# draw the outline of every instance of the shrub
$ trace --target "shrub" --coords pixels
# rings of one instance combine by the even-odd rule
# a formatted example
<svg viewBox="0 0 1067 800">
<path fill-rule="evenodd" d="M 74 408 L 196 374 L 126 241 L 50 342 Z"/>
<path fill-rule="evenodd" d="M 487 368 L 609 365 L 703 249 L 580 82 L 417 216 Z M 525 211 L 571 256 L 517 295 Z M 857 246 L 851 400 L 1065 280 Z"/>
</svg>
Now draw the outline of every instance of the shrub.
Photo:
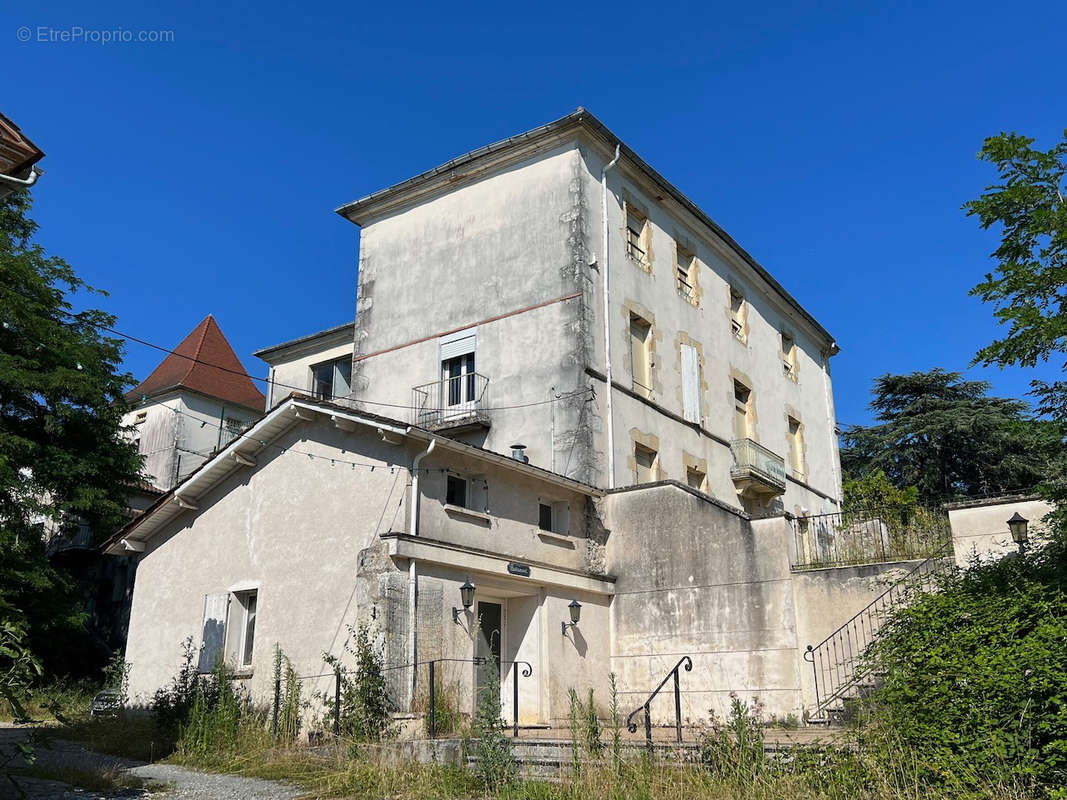
<svg viewBox="0 0 1067 800">
<path fill-rule="evenodd" d="M 472 734 L 475 738 L 474 746 L 477 763 L 476 769 L 479 780 L 486 792 L 495 792 L 506 788 L 514 782 L 517 774 L 517 765 L 511 747 L 511 739 L 504 734 L 505 724 L 501 717 L 499 668 L 495 658 L 490 654 L 485 671 L 487 678 L 486 685 L 482 687 L 477 698 L 476 710 L 472 723 Z"/>
<path fill-rule="evenodd" d="M 356 658 L 354 672 L 345 671 L 337 657 L 324 653 L 324 661 L 341 674 L 341 693 L 339 729 L 341 734 L 360 741 L 378 741 L 391 735 L 390 718 L 391 705 L 385 680 L 382 653 L 371 645 L 368 629 L 361 625 L 356 632 L 349 626 L 349 631 L 355 634 L 355 646 L 345 643 L 345 650 Z M 324 722 L 332 731 L 335 717 L 334 698 L 332 692 L 322 699 L 327 708 Z"/>
<path fill-rule="evenodd" d="M 980 780 L 1050 788 L 1067 784 L 1067 549 L 1055 542 L 1042 550 L 989 563 L 973 562 L 966 570 L 946 578 L 937 593 L 921 595 L 891 618 L 869 655 L 871 669 L 885 678 L 871 699 L 872 707 L 899 736 L 903 745 L 923 754 L 918 764 L 919 778 L 934 787 L 960 783 L 959 764 L 982 765 Z M 963 777 L 962 791 L 975 784 L 975 778 Z"/>
<path fill-rule="evenodd" d="M 455 681 L 446 682 L 438 673 L 434 680 L 433 707 L 435 733 L 439 736 L 453 734 L 461 730 L 463 723 L 463 715 L 460 709 L 460 690 L 458 685 Z M 424 722 L 425 729 L 428 735 L 430 730 L 430 714 L 429 699 L 428 695 L 420 699 L 427 713 Z"/>
<path fill-rule="evenodd" d="M 279 688 L 275 701 L 279 706 L 273 710 L 277 717 L 277 726 L 276 737 L 279 742 L 292 743 L 298 739 L 301 726 L 301 712 L 303 707 L 300 681 L 290 661 L 278 644 L 275 643 L 273 669 L 274 686 Z"/>
</svg>

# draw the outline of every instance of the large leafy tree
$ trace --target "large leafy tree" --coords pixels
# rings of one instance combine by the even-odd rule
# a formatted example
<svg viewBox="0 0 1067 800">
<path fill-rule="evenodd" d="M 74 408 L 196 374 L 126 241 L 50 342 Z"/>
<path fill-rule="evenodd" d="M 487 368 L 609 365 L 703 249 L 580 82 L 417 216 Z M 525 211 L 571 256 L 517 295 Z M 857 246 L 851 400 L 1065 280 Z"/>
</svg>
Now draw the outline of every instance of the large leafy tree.
<svg viewBox="0 0 1067 800">
<path fill-rule="evenodd" d="M 98 539 L 110 534 L 123 520 L 128 490 L 137 480 L 141 458 L 120 431 L 124 391 L 131 378 L 119 372 L 121 341 L 102 336 L 98 326 L 112 326 L 113 317 L 95 309 L 73 313 L 71 301 L 78 292 L 92 291 L 62 259 L 48 255 L 34 239 L 36 225 L 29 217 L 29 193 L 16 193 L 0 200 L 0 622 L 10 617 L 26 627 L 31 648 L 55 668 L 77 669 L 77 661 L 61 663 L 64 657 L 75 658 L 84 618 L 80 594 L 70 575 L 48 563 L 44 539 L 84 522 Z"/>
<path fill-rule="evenodd" d="M 969 215 L 976 216 L 983 228 L 999 230 L 1001 242 L 991 255 L 998 266 L 970 292 L 995 306 L 995 316 L 1007 329 L 1007 334 L 979 350 L 975 361 L 984 365 L 1032 367 L 1067 355 L 1067 203 L 1063 200 L 1067 187 L 1067 130 L 1062 140 L 1046 152 L 1032 147 L 1035 140 L 1015 133 L 1003 133 L 986 139 L 978 157 L 996 167 L 999 179 L 977 199 L 964 205 Z M 1062 379 L 1050 381 L 1033 380 L 1030 388 L 1038 400 L 1038 412 L 1067 427 L 1067 381 Z M 1067 509 L 1067 471 L 1063 462 L 1065 448 L 1060 447 L 1057 463 L 1049 470 L 1045 487 L 1063 508 Z M 1067 532 L 1067 511 L 1064 512 L 1064 528 Z M 1067 360 L 1061 367 L 1067 372 Z"/>
<path fill-rule="evenodd" d="M 917 487 L 919 503 L 933 505 L 955 498 L 981 496 L 1031 488 L 1041 481 L 1058 444 L 1058 431 L 1030 418 L 1027 404 L 1019 400 L 989 396 L 987 382 L 964 380 L 960 373 L 936 369 L 902 375 L 885 375 L 875 380 L 870 404 L 878 424 L 852 427 L 843 432 L 842 467 L 849 477 L 856 479 L 881 471 L 896 488 Z"/>
</svg>

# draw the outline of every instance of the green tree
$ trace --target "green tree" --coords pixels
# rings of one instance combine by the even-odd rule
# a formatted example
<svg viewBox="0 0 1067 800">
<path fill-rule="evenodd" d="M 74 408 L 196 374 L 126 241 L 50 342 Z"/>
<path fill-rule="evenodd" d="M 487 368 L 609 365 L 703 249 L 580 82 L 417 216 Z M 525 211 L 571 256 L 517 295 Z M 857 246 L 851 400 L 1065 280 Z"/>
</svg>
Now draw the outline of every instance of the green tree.
<svg viewBox="0 0 1067 800">
<path fill-rule="evenodd" d="M 988 396 L 988 382 L 963 380 L 961 373 L 938 369 L 901 375 L 885 375 L 875 380 L 870 404 L 878 424 L 870 426 L 852 426 L 842 434 L 841 462 L 845 474 L 857 480 L 881 470 L 897 489 L 917 488 L 919 504 L 932 507 L 952 498 L 987 495 L 1031 488 L 1043 480 L 1055 452 L 1059 449 L 1058 432 L 1030 418 L 1028 405 L 1020 400 Z"/>
<path fill-rule="evenodd" d="M 128 489 L 136 483 L 141 462 L 135 447 L 122 436 L 123 392 L 131 378 L 117 371 L 122 353 L 119 340 L 102 337 L 97 326 L 112 326 L 115 318 L 96 309 L 72 313 L 72 301 L 79 292 L 93 292 L 63 259 L 48 255 L 33 238 L 38 226 L 29 218 L 30 196 L 22 191 L 0 200 L 0 617 L 24 618 L 30 649 L 41 656 L 47 670 L 77 671 L 86 654 L 77 649 L 86 644 L 83 605 L 72 577 L 48 564 L 44 540 L 47 532 L 86 522 L 98 540 L 111 534 L 123 520 Z"/>
<path fill-rule="evenodd" d="M 986 139 L 977 157 L 996 166 L 999 182 L 987 186 L 982 196 L 964 205 L 968 215 L 977 217 L 983 229 L 998 228 L 1001 242 L 991 255 L 997 265 L 970 293 L 995 306 L 995 318 L 1008 327 L 1007 334 L 979 350 L 974 362 L 985 365 L 1032 367 L 1067 354 L 1067 205 L 1064 200 L 1067 171 L 1067 130 L 1062 141 L 1047 151 L 1032 148 L 1034 139 L 1014 133 L 1003 133 Z M 1058 423 L 1061 434 L 1067 424 L 1067 380 L 1047 381 L 1033 380 L 1030 391 L 1038 400 L 1038 412 Z M 1067 507 L 1067 473 L 1061 456 L 1048 477 L 1047 488 L 1062 507 Z"/>
</svg>

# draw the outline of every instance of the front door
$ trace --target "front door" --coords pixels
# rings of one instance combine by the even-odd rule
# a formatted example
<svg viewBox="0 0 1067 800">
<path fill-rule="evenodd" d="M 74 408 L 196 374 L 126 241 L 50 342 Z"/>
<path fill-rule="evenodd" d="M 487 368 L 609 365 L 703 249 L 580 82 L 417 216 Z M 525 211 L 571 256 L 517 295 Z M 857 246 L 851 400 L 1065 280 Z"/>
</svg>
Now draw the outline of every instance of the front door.
<svg viewBox="0 0 1067 800">
<path fill-rule="evenodd" d="M 481 663 L 476 664 L 476 694 L 475 701 L 476 705 L 490 685 L 490 681 L 495 673 L 498 688 L 500 680 L 500 662 L 502 650 L 503 608 L 500 603 L 483 601 L 478 601 L 478 630 L 476 641 L 475 656 Z"/>
</svg>

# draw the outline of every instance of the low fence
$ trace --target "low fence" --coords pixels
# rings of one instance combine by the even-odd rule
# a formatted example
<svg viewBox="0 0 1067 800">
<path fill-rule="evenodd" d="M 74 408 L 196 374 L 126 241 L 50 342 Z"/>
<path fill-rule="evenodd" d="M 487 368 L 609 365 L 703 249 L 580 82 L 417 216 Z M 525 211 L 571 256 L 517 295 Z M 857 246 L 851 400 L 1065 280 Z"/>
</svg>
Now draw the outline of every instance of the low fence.
<svg viewBox="0 0 1067 800">
<path fill-rule="evenodd" d="M 453 688 L 459 681 L 450 681 L 444 673 L 445 665 L 467 664 L 477 669 L 492 668 L 489 659 L 438 658 L 417 663 L 382 667 L 382 674 L 385 693 L 389 700 L 390 711 L 400 713 L 411 712 L 424 714 L 428 737 L 433 740 L 440 733 L 450 733 L 458 727 L 458 718 L 464 714 L 458 710 L 459 692 Z M 288 675 L 275 678 L 270 716 L 272 736 L 276 739 L 295 740 L 304 726 L 310 728 L 322 722 L 323 731 L 339 738 L 345 725 L 344 693 L 347 679 L 356 679 L 357 671 L 338 668 L 328 672 L 310 675 Z M 510 687 L 510 710 L 501 702 L 501 712 L 510 711 L 512 736 L 519 737 L 520 679 L 530 678 L 533 673 L 532 664 L 524 661 L 501 661 L 497 667 L 503 673 L 505 667 L 510 667 L 510 678 L 506 682 L 501 675 L 501 698 Z"/>
<path fill-rule="evenodd" d="M 795 518 L 793 522 L 795 544 L 792 565 L 795 569 L 804 569 L 925 559 L 941 552 L 951 541 L 951 531 L 947 515 L 926 509 L 864 509 Z"/>
</svg>

